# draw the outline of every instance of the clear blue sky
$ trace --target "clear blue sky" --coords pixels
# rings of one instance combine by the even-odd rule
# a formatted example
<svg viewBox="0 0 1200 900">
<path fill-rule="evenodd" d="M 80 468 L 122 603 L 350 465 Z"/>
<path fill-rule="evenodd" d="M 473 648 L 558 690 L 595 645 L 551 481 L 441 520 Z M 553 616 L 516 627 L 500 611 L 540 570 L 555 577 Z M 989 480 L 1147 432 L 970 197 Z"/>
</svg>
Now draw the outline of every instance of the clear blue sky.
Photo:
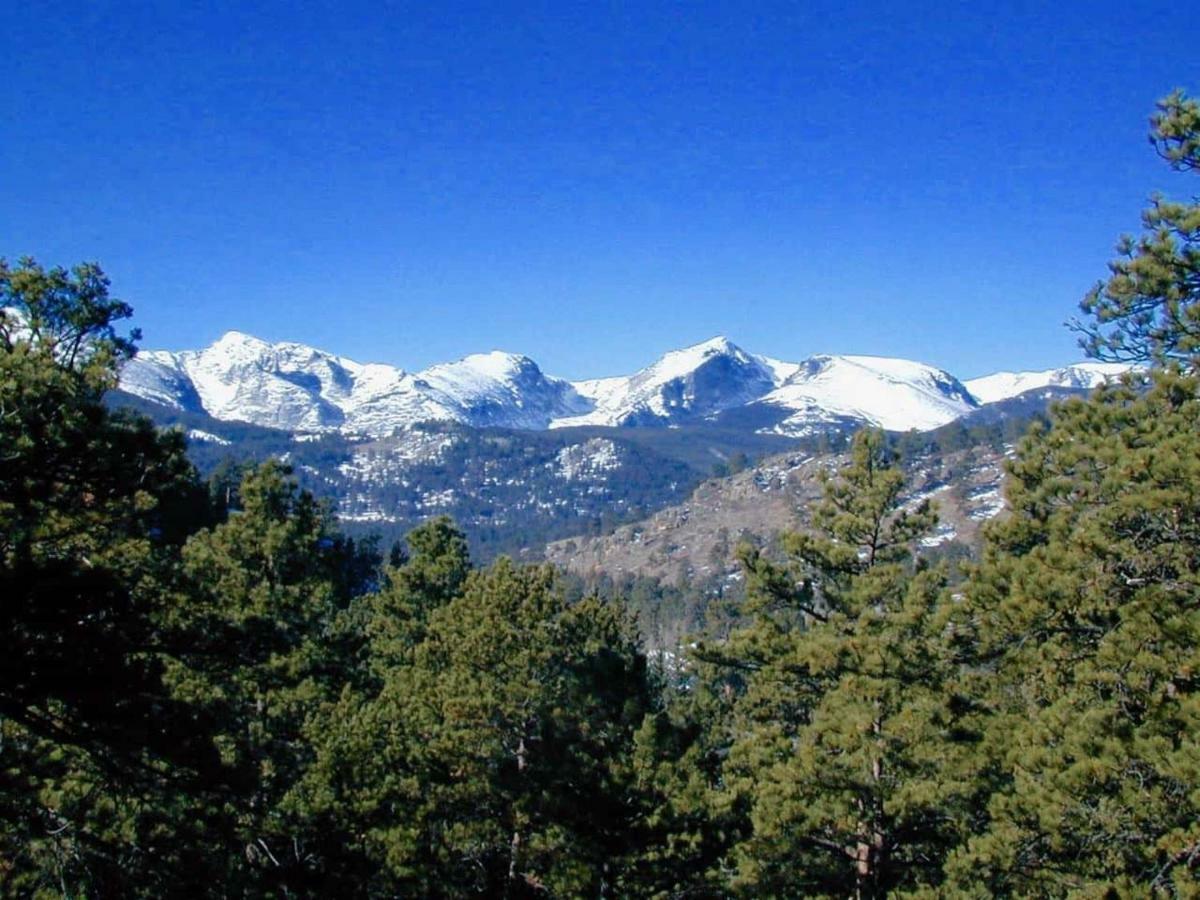
<svg viewBox="0 0 1200 900">
<path fill-rule="evenodd" d="M 135 311 L 147 347 L 197 348 L 230 329 L 311 343 L 357 359 L 416 367 L 496 347 L 528 353 L 555 375 L 589 377 L 632 370 L 667 349 L 723 333 L 753 351 L 796 360 L 815 352 L 855 352 L 920 358 L 966 377 L 1001 368 L 1050 366 L 1079 356 L 1063 325 L 1153 191 L 1196 193 L 1197 179 L 1168 173 L 1146 142 L 1146 120 L 1156 99 L 1178 85 L 1200 93 L 1200 12 L 1184 2 L 910 3 L 350 3 L 19 3 L 7 10 L 0 34 L 0 256 L 33 255 L 46 264 L 99 260 Z"/>
</svg>

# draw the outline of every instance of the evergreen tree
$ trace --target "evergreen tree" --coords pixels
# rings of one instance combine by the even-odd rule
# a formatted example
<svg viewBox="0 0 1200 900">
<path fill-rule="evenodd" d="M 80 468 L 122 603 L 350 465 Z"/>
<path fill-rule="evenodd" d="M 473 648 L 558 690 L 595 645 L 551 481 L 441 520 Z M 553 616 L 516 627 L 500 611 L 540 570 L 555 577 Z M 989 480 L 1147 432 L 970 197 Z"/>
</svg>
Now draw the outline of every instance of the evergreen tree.
<svg viewBox="0 0 1200 900">
<path fill-rule="evenodd" d="M 1081 308 L 1092 319 L 1087 325 L 1076 325 L 1085 334 L 1084 345 L 1092 355 L 1108 360 L 1163 363 L 1177 361 L 1193 368 L 1200 353 L 1200 198 L 1188 203 L 1173 202 L 1157 195 L 1143 215 L 1144 232 L 1139 238 L 1125 236 L 1117 247 L 1123 256 L 1110 264 L 1110 277 L 1096 286 L 1085 298 Z M 1178 90 L 1160 102 L 1151 122 L 1151 139 L 1162 157 L 1178 172 L 1200 172 L 1200 103 Z"/>
<path fill-rule="evenodd" d="M 356 836 L 367 857 L 383 861 L 375 889 L 442 896 L 604 895 L 614 891 L 633 846 L 628 792 L 633 735 L 651 701 L 643 658 L 619 608 L 592 600 L 566 605 L 548 568 L 520 568 L 504 559 L 469 577 L 457 595 L 431 607 L 425 624 L 413 623 L 421 638 L 400 655 L 392 631 L 386 633 L 381 690 L 373 697 L 342 696 L 320 749 L 316 777 L 308 782 L 306 802 Z M 411 566 L 439 557 L 415 547 Z"/>
<path fill-rule="evenodd" d="M 966 754 L 955 738 L 950 684 L 954 670 L 937 617 L 945 573 L 912 565 L 912 547 L 937 521 L 927 501 L 907 506 L 902 502 L 904 482 L 880 432 L 863 431 L 853 441 L 850 464 L 826 481 L 825 497 L 812 514 L 813 532 L 786 535 L 787 564 L 781 567 L 750 548 L 743 550 L 753 622 L 722 646 L 700 648 L 700 657 L 736 673 L 735 735 L 723 774 L 726 792 L 747 809 L 748 832 L 735 848 L 735 887 L 752 895 L 875 896 L 938 884 L 940 859 L 953 843 L 967 799 L 955 780 Z"/>
<path fill-rule="evenodd" d="M 0 890 L 7 894 L 159 895 L 180 877 L 205 871 L 192 798 L 224 777 L 202 713 L 173 695 L 164 678 L 181 637 L 171 625 L 181 543 L 189 526 L 204 524 L 207 507 L 178 433 L 159 434 L 143 419 L 108 412 L 102 396 L 115 385 L 118 362 L 131 355 L 136 334 L 118 337 L 114 324 L 130 314 L 127 305 L 108 297 L 108 281 L 96 266 L 45 270 L 30 259 L 12 267 L 0 261 L 0 601 L 0 858 Z"/>
<path fill-rule="evenodd" d="M 991 530 L 984 561 L 969 583 L 954 626 L 974 666 L 966 671 L 970 694 L 987 699 L 983 771 L 994 780 L 990 826 L 956 857 L 950 869 L 960 885 L 981 892 L 1054 895 L 1155 890 L 1190 894 L 1197 890 L 1194 874 L 1199 851 L 1200 711 L 1195 673 L 1200 662 L 1200 507 L 1200 406 L 1195 379 L 1162 372 L 1147 394 L 1125 385 L 1102 390 L 1093 400 L 1060 406 L 1051 429 L 1028 438 L 1012 466 L 1008 494 L 1013 516 Z"/>
<path fill-rule="evenodd" d="M 309 718 L 304 732 L 314 755 L 301 781 L 291 789 L 284 803 L 292 820 L 305 822 L 310 833 L 324 835 L 323 848 L 314 848 L 312 862 L 326 891 L 345 896 L 389 896 L 420 883 L 424 891 L 437 891 L 431 860 L 400 863 L 396 845 L 408 846 L 417 829 L 415 810 L 427 774 L 416 767 L 413 746 L 421 741 L 407 729 L 405 716 L 379 697 L 386 682 L 414 663 L 414 652 L 426 637 L 429 618 L 434 611 L 460 595 L 471 569 L 465 536 L 448 518 L 440 517 L 420 525 L 406 536 L 407 551 L 395 544 L 379 590 L 340 615 L 339 629 L 364 638 L 339 693 L 328 699 Z"/>
<path fill-rule="evenodd" d="M 224 851 L 225 878 L 255 893 L 294 895 L 321 890 L 316 874 L 322 861 L 324 836 L 290 814 L 284 799 L 303 776 L 313 756 L 304 724 L 353 677 L 357 644 L 343 629 L 357 597 L 372 584 L 371 570 L 379 563 L 370 546 L 360 548 L 336 534 L 328 512 L 308 492 L 300 492 L 285 467 L 270 461 L 248 473 L 237 490 L 240 508 L 231 512 L 225 522 L 190 538 L 183 551 L 184 570 L 191 579 L 191 594 L 185 614 L 194 642 L 184 655 L 187 666 L 176 673 L 176 691 L 211 710 L 219 722 L 217 742 L 240 777 L 224 800 L 236 838 Z"/>
<path fill-rule="evenodd" d="M 681 673 L 664 672 L 663 682 L 666 692 L 662 708 L 647 716 L 636 734 L 634 759 L 641 839 L 627 882 L 634 887 L 629 895 L 662 898 L 727 896 L 727 855 L 748 830 L 745 800 L 721 789 L 724 764 L 736 733 L 733 710 L 736 697 L 728 668 L 692 658 Z"/>
<path fill-rule="evenodd" d="M 381 672 L 408 661 L 412 648 L 422 640 L 431 614 L 460 594 L 471 569 L 470 555 L 465 535 L 447 516 L 429 520 L 408 533 L 405 539 L 409 553 L 392 553 L 397 563 L 386 569 L 382 590 L 371 600 L 370 613 L 362 624 L 371 639 L 370 660 L 372 669 Z"/>
<path fill-rule="evenodd" d="M 981 702 L 979 775 L 992 788 L 987 824 L 951 860 L 947 870 L 958 889 L 977 894 L 1094 895 L 1196 895 L 1200 839 L 1197 665 L 1200 661 L 1200 612 L 1196 605 L 1200 573 L 1200 404 L 1196 371 L 1200 315 L 1197 305 L 1200 207 L 1157 201 L 1144 218 L 1148 231 L 1138 242 L 1123 241 L 1124 258 L 1111 264 L 1112 277 L 1088 295 L 1083 308 L 1095 316 L 1088 346 L 1101 357 L 1150 361 L 1160 366 L 1145 384 L 1133 378 L 1057 408 L 1048 427 L 1034 430 L 1009 468 L 1008 499 L 1013 515 L 990 528 L 983 561 L 970 580 L 953 617 L 953 631 L 964 652 L 964 691 Z M 1189 172 L 1200 165 L 1200 107 L 1178 91 L 1160 103 L 1151 138 L 1172 167 Z"/>
</svg>

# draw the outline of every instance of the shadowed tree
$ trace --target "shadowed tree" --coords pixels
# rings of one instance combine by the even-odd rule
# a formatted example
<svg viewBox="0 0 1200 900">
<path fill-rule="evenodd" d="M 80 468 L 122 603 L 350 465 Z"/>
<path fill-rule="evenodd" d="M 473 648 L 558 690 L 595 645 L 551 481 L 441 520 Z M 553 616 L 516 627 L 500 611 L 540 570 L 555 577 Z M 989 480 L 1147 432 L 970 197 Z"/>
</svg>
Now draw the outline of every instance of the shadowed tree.
<svg viewBox="0 0 1200 900">
<path fill-rule="evenodd" d="M 202 713 L 174 696 L 164 679 L 182 637 L 172 626 L 180 550 L 189 520 L 193 528 L 205 522 L 207 505 L 178 433 L 159 434 L 146 420 L 107 411 L 101 399 L 116 383 L 118 363 L 132 353 L 134 337 L 118 337 L 114 324 L 130 314 L 128 306 L 107 296 L 108 281 L 94 265 L 46 270 L 28 258 L 13 268 L 0 261 L 0 581 L 0 859 L 0 889 L 16 896 L 48 891 L 95 896 L 159 895 L 184 873 L 205 871 L 201 819 L 190 808 L 199 790 L 220 784 L 224 774 Z"/>
<path fill-rule="evenodd" d="M 211 710 L 219 722 L 215 739 L 240 778 L 226 800 L 236 837 L 225 849 L 226 878 L 253 893 L 312 895 L 323 893 L 319 874 L 325 842 L 322 833 L 290 813 L 284 801 L 314 759 L 305 724 L 354 677 L 361 640 L 346 628 L 357 619 L 357 603 L 374 582 L 372 571 L 380 562 L 371 545 L 358 546 L 337 534 L 328 510 L 297 486 L 286 467 L 270 461 L 247 472 L 237 491 L 239 508 L 230 511 L 226 521 L 190 538 L 183 550 L 184 569 L 191 583 L 186 619 L 196 639 L 183 655 L 189 667 L 178 672 L 175 689 Z"/>
<path fill-rule="evenodd" d="M 416 604 L 427 611 L 425 619 L 404 618 L 420 638 L 404 648 L 397 635 L 403 624 L 371 629 L 384 643 L 379 694 L 365 697 L 345 694 L 331 712 L 314 776 L 306 782 L 303 802 L 357 837 L 368 855 L 385 862 L 375 877 L 391 891 L 436 896 L 612 896 L 635 845 L 633 828 L 637 807 L 630 797 L 632 738 L 651 702 L 645 662 L 621 610 L 593 599 L 567 605 L 549 568 L 519 567 L 504 558 L 486 570 L 471 574 L 452 597 Z M 394 578 L 435 592 L 443 580 L 405 575 L 409 565 L 420 569 L 445 556 L 416 542 L 412 559 Z M 453 547 L 444 527 L 424 533 L 441 549 Z M 387 617 L 411 606 L 381 606 L 376 616 Z"/>
</svg>

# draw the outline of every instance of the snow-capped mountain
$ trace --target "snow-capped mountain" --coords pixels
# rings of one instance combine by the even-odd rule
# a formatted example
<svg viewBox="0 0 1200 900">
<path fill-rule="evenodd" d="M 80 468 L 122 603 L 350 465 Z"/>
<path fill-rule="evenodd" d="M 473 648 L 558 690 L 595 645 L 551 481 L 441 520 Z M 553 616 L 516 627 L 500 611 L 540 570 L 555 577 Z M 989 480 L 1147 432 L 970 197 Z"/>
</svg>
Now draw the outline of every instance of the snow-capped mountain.
<svg viewBox="0 0 1200 900">
<path fill-rule="evenodd" d="M 758 403 L 781 408 L 789 413 L 772 428 L 777 433 L 791 435 L 809 434 L 822 427 L 851 421 L 864 422 L 890 430 L 927 430 L 941 426 L 976 408 L 978 404 L 961 382 L 948 373 L 921 363 L 905 360 L 866 356 L 815 356 L 803 363 L 774 390 L 762 398 Z"/>
<path fill-rule="evenodd" d="M 231 331 L 205 350 L 174 353 L 159 351 L 141 352 L 122 371 L 121 387 L 128 392 L 175 409 L 207 413 L 215 418 L 297 431 L 335 430 L 378 436 L 419 421 L 452 421 L 473 425 L 536 429 L 546 428 L 553 419 L 581 413 L 591 407 L 567 382 L 545 376 L 531 359 L 499 352 L 474 355 L 413 374 L 387 365 L 359 363 L 296 343 L 272 343 Z"/>
<path fill-rule="evenodd" d="M 378 437 L 426 420 L 531 430 L 577 426 L 672 426 L 712 421 L 731 427 L 791 436 L 868 423 L 892 430 L 931 430 L 979 407 L 1039 387 L 1088 388 L 1123 371 L 1126 367 L 1087 363 L 1044 372 L 1002 373 L 962 383 L 949 373 L 918 362 L 869 356 L 814 356 L 801 363 L 789 363 L 749 353 L 723 337 L 673 351 L 632 375 L 573 382 L 548 376 L 529 357 L 497 351 L 475 355 L 413 373 L 389 365 L 363 364 L 297 343 L 273 343 L 231 331 L 210 346 L 194 352 L 143 351 L 123 369 L 120 388 L 139 397 L 178 410 L 291 431 L 332 431 Z"/>
<path fill-rule="evenodd" d="M 273 344 L 232 331 L 204 350 L 178 352 L 144 351 L 125 367 L 120 386 L 130 393 L 173 408 L 206 413 L 214 417 L 291 430 L 335 430 L 378 436 L 420 421 L 452 421 L 470 425 L 533 429 L 586 425 L 622 426 L 678 424 L 750 402 L 777 388 L 798 366 L 751 355 L 722 337 L 670 353 L 634 375 L 572 383 L 545 375 L 529 357 L 494 351 L 412 373 L 386 365 L 365 365 L 296 343 Z"/>
<path fill-rule="evenodd" d="M 1089 390 L 1118 377 L 1133 368 L 1129 364 L 1085 362 L 1043 371 L 1003 372 L 968 380 L 964 383 L 970 392 L 981 404 L 988 404 L 1017 396 L 1031 390 L 1053 387 L 1081 390 Z"/>
<path fill-rule="evenodd" d="M 621 426 L 679 424 L 751 402 L 771 392 L 795 367 L 749 354 L 722 336 L 684 349 L 668 352 L 656 362 L 632 375 L 578 382 L 573 385 L 579 394 L 591 402 L 592 408 L 585 414 L 556 420 L 551 427 L 586 425 Z"/>
</svg>

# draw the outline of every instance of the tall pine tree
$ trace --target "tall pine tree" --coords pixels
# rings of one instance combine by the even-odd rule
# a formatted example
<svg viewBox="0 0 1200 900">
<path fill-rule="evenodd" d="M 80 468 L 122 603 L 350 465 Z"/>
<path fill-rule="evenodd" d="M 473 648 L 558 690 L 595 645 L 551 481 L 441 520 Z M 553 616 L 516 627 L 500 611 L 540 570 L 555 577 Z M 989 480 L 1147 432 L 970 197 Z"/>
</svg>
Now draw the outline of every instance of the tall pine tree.
<svg viewBox="0 0 1200 900">
<path fill-rule="evenodd" d="M 173 681 L 177 693 L 209 711 L 218 723 L 215 738 L 228 764 L 239 774 L 221 800 L 234 837 L 221 851 L 226 880 L 256 894 L 319 894 L 324 835 L 293 814 L 285 801 L 315 757 L 305 724 L 354 677 L 360 641 L 346 631 L 347 618 L 353 623 L 361 594 L 373 584 L 372 568 L 379 563 L 370 546 L 360 547 L 336 534 L 329 512 L 308 493 L 300 491 L 285 467 L 270 461 L 248 472 L 237 491 L 239 507 L 230 511 L 227 521 L 194 535 L 184 547 L 183 562 L 190 592 L 180 614 L 193 638 Z"/>
<path fill-rule="evenodd" d="M 1010 517 L 991 528 L 983 560 L 954 614 L 954 632 L 964 651 L 964 688 L 983 703 L 980 775 L 992 790 L 986 827 L 952 858 L 948 869 L 956 887 L 975 894 L 1196 896 L 1200 838 L 1200 698 L 1196 678 L 1200 657 L 1200 386 L 1195 375 L 1200 347 L 1200 246 L 1200 204 L 1177 204 L 1158 199 L 1144 217 L 1145 235 L 1122 242 L 1123 257 L 1111 264 L 1111 277 L 1088 295 L 1083 308 L 1094 315 L 1087 344 L 1097 356 L 1153 362 L 1148 384 L 1134 378 L 1058 408 L 1049 427 L 1028 436 L 1008 470 Z M 1172 166 L 1184 172 L 1200 168 L 1200 106 L 1179 92 L 1164 100 L 1152 121 L 1152 140 Z"/>
<path fill-rule="evenodd" d="M 904 479 L 880 432 L 865 431 L 855 437 L 848 466 L 826 481 L 825 499 L 813 510 L 813 532 L 789 534 L 784 541 L 789 561 L 781 567 L 752 550 L 743 551 L 754 621 L 722 646 L 703 647 L 699 655 L 736 673 L 743 690 L 735 706 L 735 734 L 723 775 L 726 790 L 747 806 L 750 830 L 734 851 L 735 887 L 749 894 L 875 897 L 939 884 L 941 859 L 955 841 L 967 800 L 957 778 L 966 756 L 955 736 L 951 685 L 954 669 L 938 615 L 945 573 L 913 564 L 913 546 L 937 521 L 927 501 L 904 503 Z"/>
<path fill-rule="evenodd" d="M 505 559 L 469 577 L 452 598 L 436 596 L 451 580 L 426 577 L 435 572 L 453 575 L 445 554 L 417 546 L 412 560 L 393 577 L 406 601 L 381 604 L 377 616 L 402 618 L 388 626 L 373 621 L 371 629 L 381 643 L 380 689 L 374 697 L 344 695 L 321 746 L 316 777 L 307 783 L 307 803 L 341 823 L 370 857 L 384 861 L 376 881 L 391 891 L 442 896 L 614 895 L 633 846 L 634 805 L 630 801 L 632 738 L 651 702 L 645 662 L 622 611 L 593 599 L 567 605 L 549 568 L 517 566 Z M 407 645 L 397 637 L 406 626 L 416 638 Z M 418 585 L 427 593 L 423 601 L 410 593 Z"/>
</svg>

